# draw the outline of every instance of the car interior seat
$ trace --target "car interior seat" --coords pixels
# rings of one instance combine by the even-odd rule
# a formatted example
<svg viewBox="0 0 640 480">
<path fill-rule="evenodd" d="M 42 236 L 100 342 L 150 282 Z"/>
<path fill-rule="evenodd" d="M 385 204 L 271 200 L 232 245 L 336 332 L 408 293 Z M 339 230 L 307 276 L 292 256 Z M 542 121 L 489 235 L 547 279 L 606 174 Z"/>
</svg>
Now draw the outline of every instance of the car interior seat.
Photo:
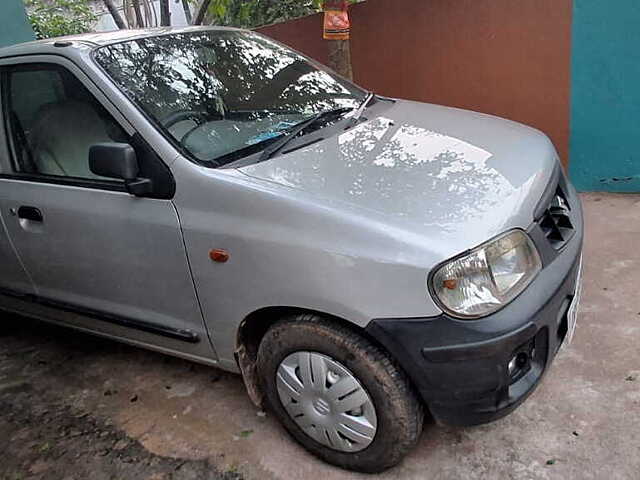
<svg viewBox="0 0 640 480">
<path fill-rule="evenodd" d="M 86 178 L 102 178 L 93 174 L 89 169 L 88 154 L 90 146 L 96 143 L 113 141 L 109 126 L 90 103 L 78 100 L 65 100 L 65 101 L 44 105 L 40 110 L 31 131 L 30 140 L 34 162 L 38 173 L 52 175 Z"/>
</svg>

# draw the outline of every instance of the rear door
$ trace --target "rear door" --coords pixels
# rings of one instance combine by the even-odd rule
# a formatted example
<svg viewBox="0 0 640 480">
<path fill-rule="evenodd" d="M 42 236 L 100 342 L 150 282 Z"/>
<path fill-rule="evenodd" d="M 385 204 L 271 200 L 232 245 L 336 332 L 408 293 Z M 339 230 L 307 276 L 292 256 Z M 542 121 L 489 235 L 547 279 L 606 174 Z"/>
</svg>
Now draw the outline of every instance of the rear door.
<svg viewBox="0 0 640 480">
<path fill-rule="evenodd" d="M 35 285 L 38 308 L 47 308 L 59 321 L 163 349 L 211 357 L 211 351 L 191 276 L 176 210 L 170 199 L 172 178 L 168 169 L 141 138 L 115 109 L 74 65 L 62 58 L 43 61 L 24 60 L 0 66 L 2 77 L 2 110 L 11 152 L 0 176 L 0 207 L 9 237 Z M 122 182 L 99 177 L 91 173 L 88 166 L 88 150 L 91 145 L 100 142 L 126 142 L 134 146 L 142 170 L 161 169 L 157 184 L 165 185 L 156 198 L 138 198 L 127 193 Z"/>
</svg>

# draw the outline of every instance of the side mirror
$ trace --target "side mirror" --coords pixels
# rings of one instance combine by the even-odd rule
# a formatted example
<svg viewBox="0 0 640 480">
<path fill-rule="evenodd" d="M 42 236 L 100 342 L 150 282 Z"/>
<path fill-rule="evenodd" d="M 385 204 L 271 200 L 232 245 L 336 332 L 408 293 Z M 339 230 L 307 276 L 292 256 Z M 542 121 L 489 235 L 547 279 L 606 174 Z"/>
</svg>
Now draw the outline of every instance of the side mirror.
<svg viewBox="0 0 640 480">
<path fill-rule="evenodd" d="M 110 178 L 123 179 L 128 192 L 137 196 L 142 196 L 151 192 L 152 187 L 151 180 L 138 177 L 139 167 L 135 151 L 131 145 L 124 143 L 117 143 L 100 143 L 92 145 L 89 150 L 89 165 L 91 172 L 97 175 Z"/>
<path fill-rule="evenodd" d="M 139 169 L 135 151 L 129 144 L 121 143 L 99 143 L 91 146 L 89 150 L 89 166 L 92 173 L 104 177 L 128 180 L 134 180 L 137 178 Z"/>
</svg>

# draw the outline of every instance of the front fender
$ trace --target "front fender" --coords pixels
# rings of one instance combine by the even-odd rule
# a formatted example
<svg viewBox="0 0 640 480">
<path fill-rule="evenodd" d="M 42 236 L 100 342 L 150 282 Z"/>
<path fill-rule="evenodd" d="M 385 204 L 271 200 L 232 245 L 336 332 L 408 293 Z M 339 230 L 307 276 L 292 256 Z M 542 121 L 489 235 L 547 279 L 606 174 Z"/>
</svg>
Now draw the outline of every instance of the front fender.
<svg viewBox="0 0 640 480">
<path fill-rule="evenodd" d="M 441 313 L 425 289 L 428 272 L 441 258 L 424 247 L 428 242 L 413 234 L 340 208 L 305 198 L 304 193 L 252 179 L 232 171 L 206 169 L 187 162 L 176 161 L 172 166 L 178 186 L 175 200 L 194 279 L 207 328 L 222 366 L 235 365 L 233 356 L 237 331 L 242 320 L 253 311 L 270 306 L 287 306 L 318 311 L 342 318 L 363 327 L 373 318 L 431 316 Z M 208 258 L 208 251 L 214 248 L 224 248 L 231 254 L 227 263 L 215 263 Z M 183 190 L 179 185 L 190 185 Z"/>
</svg>

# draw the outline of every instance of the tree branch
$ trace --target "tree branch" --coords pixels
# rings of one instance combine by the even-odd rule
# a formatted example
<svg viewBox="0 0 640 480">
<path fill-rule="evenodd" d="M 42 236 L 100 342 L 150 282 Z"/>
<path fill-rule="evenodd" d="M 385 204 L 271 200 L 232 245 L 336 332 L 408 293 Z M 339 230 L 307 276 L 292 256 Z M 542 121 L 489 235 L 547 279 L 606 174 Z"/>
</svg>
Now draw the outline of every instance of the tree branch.
<svg viewBox="0 0 640 480">
<path fill-rule="evenodd" d="M 195 25 L 201 25 L 203 22 L 209 6 L 212 0 L 200 0 L 196 8 L 195 16 L 194 16 L 192 24 Z"/>
<path fill-rule="evenodd" d="M 182 0 L 183 9 L 184 11 L 187 24 L 192 24 L 192 17 L 190 8 L 188 0 Z"/>
<path fill-rule="evenodd" d="M 103 0 L 103 2 L 110 13 L 115 23 L 119 29 L 127 29 L 127 24 L 126 24 L 112 0 Z"/>
<path fill-rule="evenodd" d="M 145 25 L 142 13 L 140 6 L 140 0 L 132 0 L 132 4 L 136 20 L 137 27 L 141 28 L 145 26 Z"/>
<path fill-rule="evenodd" d="M 170 17 L 169 0 L 160 0 L 160 13 L 161 19 L 160 24 L 163 26 L 170 26 L 171 24 Z"/>
</svg>

